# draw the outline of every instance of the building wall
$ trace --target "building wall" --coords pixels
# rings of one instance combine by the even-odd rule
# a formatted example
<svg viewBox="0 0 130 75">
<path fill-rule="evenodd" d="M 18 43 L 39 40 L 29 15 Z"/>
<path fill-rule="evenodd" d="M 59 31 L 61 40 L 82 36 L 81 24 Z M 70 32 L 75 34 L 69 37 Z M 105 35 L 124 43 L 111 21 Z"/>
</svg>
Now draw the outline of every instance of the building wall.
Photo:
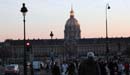
<svg viewBox="0 0 130 75">
<path fill-rule="evenodd" d="M 81 56 L 86 56 L 88 51 L 89 53 L 90 51 L 95 53 L 95 54 L 99 56 L 100 55 L 105 55 L 106 53 L 106 46 L 105 42 L 100 43 L 96 42 L 92 42 L 88 43 L 90 42 L 86 43 L 84 40 L 83 44 L 81 43 L 76 43 L 76 45 L 74 46 L 76 49 L 77 50 L 73 49 L 72 50 L 72 51 L 69 51 L 66 49 L 70 47 L 66 46 L 65 45 L 63 41 L 61 44 L 48 44 L 44 45 L 46 44 L 43 45 L 42 43 L 37 45 L 38 44 L 32 44 L 32 53 L 34 57 L 35 59 L 35 57 L 41 59 L 39 58 L 43 59 L 47 57 L 52 57 L 50 56 L 59 57 L 67 57 L 69 53 L 70 52 L 72 52 L 72 56 L 78 57 Z M 127 41 L 122 41 L 119 43 L 114 41 L 110 41 L 109 46 L 109 52 L 111 55 L 115 55 L 119 53 L 120 52 L 121 52 L 125 51 L 130 43 L 129 41 L 125 42 Z M 9 42 L 11 41 L 5 42 L 7 45 L 8 43 L 7 48 L 9 48 L 12 54 L 13 55 L 9 58 L 20 58 L 20 59 L 24 57 L 23 54 L 23 45 L 21 44 L 15 43 L 17 44 L 14 44 L 10 43 L 14 41 Z"/>
</svg>

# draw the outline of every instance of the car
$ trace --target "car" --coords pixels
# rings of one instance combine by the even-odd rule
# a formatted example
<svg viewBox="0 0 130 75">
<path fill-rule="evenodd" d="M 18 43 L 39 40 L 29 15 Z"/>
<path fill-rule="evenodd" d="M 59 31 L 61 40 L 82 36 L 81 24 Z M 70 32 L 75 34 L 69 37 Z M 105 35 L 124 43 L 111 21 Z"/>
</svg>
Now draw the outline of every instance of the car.
<svg viewBox="0 0 130 75">
<path fill-rule="evenodd" d="M 18 64 L 9 64 L 11 65 L 6 65 L 5 69 L 5 73 L 4 71 L 5 75 L 19 75 L 19 71 L 20 73 Z"/>
</svg>

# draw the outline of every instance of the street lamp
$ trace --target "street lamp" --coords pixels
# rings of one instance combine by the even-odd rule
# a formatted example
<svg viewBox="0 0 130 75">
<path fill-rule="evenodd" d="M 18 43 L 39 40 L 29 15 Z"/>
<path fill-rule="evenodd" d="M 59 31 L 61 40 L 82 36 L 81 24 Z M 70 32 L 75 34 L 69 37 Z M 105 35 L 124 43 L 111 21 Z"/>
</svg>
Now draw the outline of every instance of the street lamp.
<svg viewBox="0 0 130 75">
<path fill-rule="evenodd" d="M 50 35 L 51 39 L 51 46 L 52 44 L 52 40 L 54 35 L 52 31 L 51 31 Z M 53 59 L 53 51 L 51 47 L 51 56 L 52 64 L 54 60 Z"/>
<path fill-rule="evenodd" d="M 51 39 L 51 41 L 54 35 L 52 31 L 51 31 L 50 35 Z"/>
<path fill-rule="evenodd" d="M 110 7 L 108 3 L 106 5 L 106 54 L 110 53 L 109 52 L 108 41 L 108 25 L 107 14 L 107 10 L 111 8 Z"/>
<path fill-rule="evenodd" d="M 20 11 L 21 11 L 23 15 L 23 19 L 24 29 L 24 65 L 23 63 L 24 67 L 24 75 L 27 75 L 27 71 L 26 62 L 26 47 L 25 49 L 26 45 L 25 47 L 26 43 L 26 37 L 25 24 L 25 17 L 28 10 L 27 9 L 25 6 L 25 3 L 23 3 L 23 5 Z"/>
</svg>

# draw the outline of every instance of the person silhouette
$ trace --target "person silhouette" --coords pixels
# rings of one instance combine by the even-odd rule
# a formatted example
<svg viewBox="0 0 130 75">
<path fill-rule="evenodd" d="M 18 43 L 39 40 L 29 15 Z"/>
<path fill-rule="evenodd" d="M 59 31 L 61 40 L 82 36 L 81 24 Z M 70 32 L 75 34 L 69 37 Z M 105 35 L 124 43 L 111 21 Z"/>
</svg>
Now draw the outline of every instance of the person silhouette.
<svg viewBox="0 0 130 75">
<path fill-rule="evenodd" d="M 99 64 L 95 61 L 95 57 L 93 52 L 88 52 L 87 55 L 87 59 L 86 59 L 80 63 L 78 73 L 78 75 L 101 75 L 100 70 Z"/>
</svg>

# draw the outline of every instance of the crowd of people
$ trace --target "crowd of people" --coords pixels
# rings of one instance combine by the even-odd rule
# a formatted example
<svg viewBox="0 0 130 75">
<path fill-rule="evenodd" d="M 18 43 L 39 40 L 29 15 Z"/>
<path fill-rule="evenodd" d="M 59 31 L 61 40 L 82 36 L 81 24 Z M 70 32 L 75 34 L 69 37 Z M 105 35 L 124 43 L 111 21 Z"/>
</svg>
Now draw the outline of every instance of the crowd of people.
<svg viewBox="0 0 130 75">
<path fill-rule="evenodd" d="M 126 62 L 122 60 L 118 59 L 106 59 L 108 60 L 100 58 L 99 58 L 95 60 L 95 56 L 93 52 L 88 52 L 87 57 L 86 59 L 78 61 L 76 60 L 70 60 L 59 62 L 56 61 L 51 63 L 52 64 L 48 64 L 46 67 L 46 71 L 50 70 L 52 74 L 53 75 L 130 75 L 130 66 L 129 62 Z"/>
</svg>

